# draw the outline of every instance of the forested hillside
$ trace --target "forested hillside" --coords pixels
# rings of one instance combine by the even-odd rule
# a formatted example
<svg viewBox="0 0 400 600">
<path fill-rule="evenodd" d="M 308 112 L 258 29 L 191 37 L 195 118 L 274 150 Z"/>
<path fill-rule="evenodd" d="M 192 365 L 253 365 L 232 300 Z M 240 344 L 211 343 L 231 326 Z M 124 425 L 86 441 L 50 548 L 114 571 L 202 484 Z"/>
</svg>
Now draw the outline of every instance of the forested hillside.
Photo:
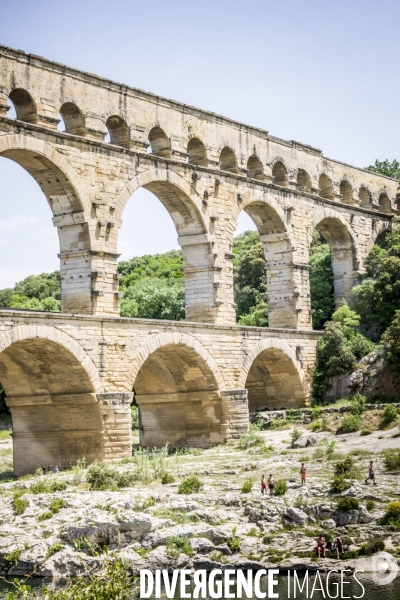
<svg viewBox="0 0 400 600">
<path fill-rule="evenodd" d="M 177 320 L 184 320 L 184 287 L 182 254 L 180 250 L 173 250 L 168 253 L 135 257 L 128 261 L 121 261 L 118 266 L 118 271 L 122 277 L 120 281 L 120 291 L 124 294 L 121 303 L 121 316 L 131 317 Z M 238 324 L 253 326 L 268 326 L 268 312 L 265 261 L 263 248 L 257 231 L 247 231 L 233 239 L 234 291 Z M 16 284 L 13 288 L 0 290 L 0 306 L 32 310 L 60 311 L 60 302 L 55 298 L 60 292 L 59 272 L 47 274 L 33 275 Z M 314 326 L 320 329 L 333 312 L 333 277 L 329 246 L 315 230 L 310 257 L 310 278 Z"/>
</svg>

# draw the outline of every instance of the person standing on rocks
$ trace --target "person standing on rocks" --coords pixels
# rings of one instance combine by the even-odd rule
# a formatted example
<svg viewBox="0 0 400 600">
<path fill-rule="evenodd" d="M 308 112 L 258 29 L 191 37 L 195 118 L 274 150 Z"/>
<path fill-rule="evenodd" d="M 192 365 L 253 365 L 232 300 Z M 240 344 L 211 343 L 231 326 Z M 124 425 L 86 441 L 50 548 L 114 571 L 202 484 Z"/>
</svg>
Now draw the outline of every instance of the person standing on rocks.
<svg viewBox="0 0 400 600">
<path fill-rule="evenodd" d="M 306 481 L 307 473 L 307 469 L 304 463 L 301 463 L 301 467 L 299 473 L 300 471 L 301 476 L 302 486 L 305 485 Z"/>
<path fill-rule="evenodd" d="M 266 487 L 265 475 L 262 475 L 261 482 L 261 494 L 264 495 L 265 495 L 266 489 L 267 485 Z"/>
<path fill-rule="evenodd" d="M 367 479 L 365 479 L 365 484 L 368 484 L 368 480 L 372 480 L 374 485 L 376 485 L 376 484 L 373 461 L 370 461 L 369 467 L 369 471 Z"/>
<path fill-rule="evenodd" d="M 271 498 L 273 496 L 275 485 L 275 481 L 271 473 L 268 480 L 268 482 L 269 494 Z"/>
</svg>

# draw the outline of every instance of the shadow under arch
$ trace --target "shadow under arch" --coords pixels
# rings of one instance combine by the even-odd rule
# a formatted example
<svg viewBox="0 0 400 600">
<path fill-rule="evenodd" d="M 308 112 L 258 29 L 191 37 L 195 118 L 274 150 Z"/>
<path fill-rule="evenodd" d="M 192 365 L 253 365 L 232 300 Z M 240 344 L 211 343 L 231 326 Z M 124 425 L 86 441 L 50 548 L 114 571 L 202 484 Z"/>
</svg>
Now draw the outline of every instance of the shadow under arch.
<svg viewBox="0 0 400 600">
<path fill-rule="evenodd" d="M 336 307 L 342 299 L 349 301 L 352 288 L 359 273 L 359 254 L 357 238 L 346 219 L 338 212 L 332 209 L 322 209 L 315 214 L 307 229 L 307 239 L 308 247 L 310 247 L 312 240 L 312 234 L 315 228 L 320 232 L 330 246 L 334 279 L 334 298 Z"/>
<path fill-rule="evenodd" d="M 0 379 L 7 395 L 6 401 L 11 410 L 13 425 L 14 469 L 17 475 L 31 473 L 41 466 L 66 467 L 84 457 L 88 463 L 104 459 L 104 443 L 103 422 L 96 394 L 102 388 L 95 365 L 80 345 L 67 334 L 51 327 L 38 325 L 30 326 L 21 325 L 0 336 Z"/>
<path fill-rule="evenodd" d="M 149 169 L 131 180 L 131 181 L 116 200 L 115 218 L 120 222 L 124 207 L 136 190 L 142 187 L 153 193 L 160 201 L 166 209 L 174 224 L 178 234 L 178 241 L 182 249 L 184 267 L 186 319 L 207 322 L 213 322 L 218 308 L 214 301 L 214 269 L 213 264 L 211 223 L 206 210 L 199 197 L 185 180 L 169 170 L 155 169 Z"/>
<path fill-rule="evenodd" d="M 206 349 L 193 337 L 185 334 L 165 333 L 157 336 L 144 346 L 139 349 L 133 362 L 130 374 L 140 415 L 140 442 L 145 447 L 177 446 L 206 447 L 225 441 L 227 426 L 226 415 L 220 393 L 224 385 L 218 366 Z"/>
<path fill-rule="evenodd" d="M 271 338 L 260 341 L 252 348 L 243 365 L 240 376 L 238 385 L 248 390 L 249 412 L 266 408 L 270 410 L 278 410 L 284 408 L 297 408 L 305 405 L 308 397 L 306 389 L 304 372 L 294 350 L 283 339 Z"/>
<path fill-rule="evenodd" d="M 298 326 L 298 315 L 296 311 L 295 282 L 296 276 L 293 261 L 293 250 L 294 246 L 291 229 L 284 211 L 274 199 L 269 194 L 258 194 L 249 192 L 244 195 L 243 201 L 237 210 L 236 221 L 242 209 L 252 218 L 260 234 L 260 240 L 263 244 L 266 268 L 268 311 L 268 327 L 285 327 L 294 328 Z"/>
</svg>

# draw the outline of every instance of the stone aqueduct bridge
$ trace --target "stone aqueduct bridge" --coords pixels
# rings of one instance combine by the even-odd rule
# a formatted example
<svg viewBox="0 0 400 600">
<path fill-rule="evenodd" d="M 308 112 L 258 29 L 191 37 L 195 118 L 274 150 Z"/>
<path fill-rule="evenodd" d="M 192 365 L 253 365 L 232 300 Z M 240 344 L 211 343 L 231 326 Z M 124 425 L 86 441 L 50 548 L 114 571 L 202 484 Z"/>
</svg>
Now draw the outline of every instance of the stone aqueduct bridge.
<svg viewBox="0 0 400 600">
<path fill-rule="evenodd" d="M 396 213 L 397 181 L 323 157 L 321 150 L 297 142 L 281 140 L 262 130 L 18 51 L 0 46 L 0 156 L 16 161 L 37 181 L 47 199 L 60 240 L 61 314 L 0 310 L 0 380 L 5 388 L 13 418 L 16 473 L 21 474 L 48 463 L 65 466 L 83 456 L 88 460 L 120 458 L 130 452 L 129 406 L 133 389 L 140 408 L 143 445 L 184 444 L 205 446 L 239 435 L 248 425 L 247 396 L 251 408 L 302 405 L 308 397 L 317 333 L 312 332 L 308 268 L 309 249 L 313 231 L 316 227 L 330 244 L 333 260 L 335 299 L 347 298 L 373 242 L 390 227 L 391 214 Z M 126 203 L 140 186 L 154 193 L 168 210 L 176 228 L 184 260 L 186 322 L 164 322 L 119 318 L 117 239 Z M 245 209 L 258 227 L 265 250 L 270 329 L 236 327 L 233 293 L 232 239 L 240 212 Z M 18 118 L 6 118 L 12 102 Z M 57 130 L 61 115 L 66 131 Z"/>
</svg>

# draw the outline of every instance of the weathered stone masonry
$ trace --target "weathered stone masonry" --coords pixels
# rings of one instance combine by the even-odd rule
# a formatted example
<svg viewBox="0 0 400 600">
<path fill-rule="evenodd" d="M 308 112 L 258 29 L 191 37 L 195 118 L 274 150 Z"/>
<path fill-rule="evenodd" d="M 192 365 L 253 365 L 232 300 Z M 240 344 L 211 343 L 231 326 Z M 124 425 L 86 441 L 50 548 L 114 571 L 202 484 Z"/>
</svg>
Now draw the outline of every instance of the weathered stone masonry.
<svg viewBox="0 0 400 600">
<path fill-rule="evenodd" d="M 268 406 L 272 408 L 293 407 L 304 404 L 307 398 L 318 332 L 283 329 L 270 329 L 188 322 L 176 322 L 20 311 L 3 308 L 0 312 L 0 380 L 4 386 L 13 417 L 15 471 L 20 474 L 34 470 L 43 464 L 67 466 L 83 456 L 89 461 L 98 458 L 113 460 L 131 454 L 130 409 L 133 388 L 141 417 L 141 441 L 145 446 L 184 445 L 204 447 L 237 437 L 248 429 L 248 395 L 251 408 Z"/>
<path fill-rule="evenodd" d="M 21 473 L 47 462 L 66 465 L 85 455 L 86 459 L 121 457 L 130 451 L 129 406 L 133 389 L 141 411 L 142 441 L 145 445 L 184 444 L 205 446 L 240 434 L 247 426 L 247 392 L 250 407 L 267 406 L 278 408 L 303 404 L 308 397 L 316 335 L 312 332 L 308 270 L 309 249 L 313 230 L 318 227 L 332 249 L 336 301 L 347 297 L 374 240 L 389 228 L 391 215 L 396 212 L 397 181 L 325 158 L 317 148 L 276 138 L 262 130 L 18 51 L 0 46 L 0 156 L 16 161 L 35 178 L 47 198 L 60 239 L 61 315 L 1 312 L 0 378 L 13 413 L 16 470 Z M 117 265 L 117 240 L 125 206 L 138 187 L 146 187 L 162 201 L 175 225 L 184 260 L 186 323 L 165 323 L 120 319 Z M 270 330 L 239 328 L 235 325 L 232 264 L 232 239 L 238 216 L 243 209 L 254 219 L 265 248 Z M 12 102 L 18 119 L 6 118 Z M 62 116 L 65 132 L 56 130 Z"/>
</svg>

